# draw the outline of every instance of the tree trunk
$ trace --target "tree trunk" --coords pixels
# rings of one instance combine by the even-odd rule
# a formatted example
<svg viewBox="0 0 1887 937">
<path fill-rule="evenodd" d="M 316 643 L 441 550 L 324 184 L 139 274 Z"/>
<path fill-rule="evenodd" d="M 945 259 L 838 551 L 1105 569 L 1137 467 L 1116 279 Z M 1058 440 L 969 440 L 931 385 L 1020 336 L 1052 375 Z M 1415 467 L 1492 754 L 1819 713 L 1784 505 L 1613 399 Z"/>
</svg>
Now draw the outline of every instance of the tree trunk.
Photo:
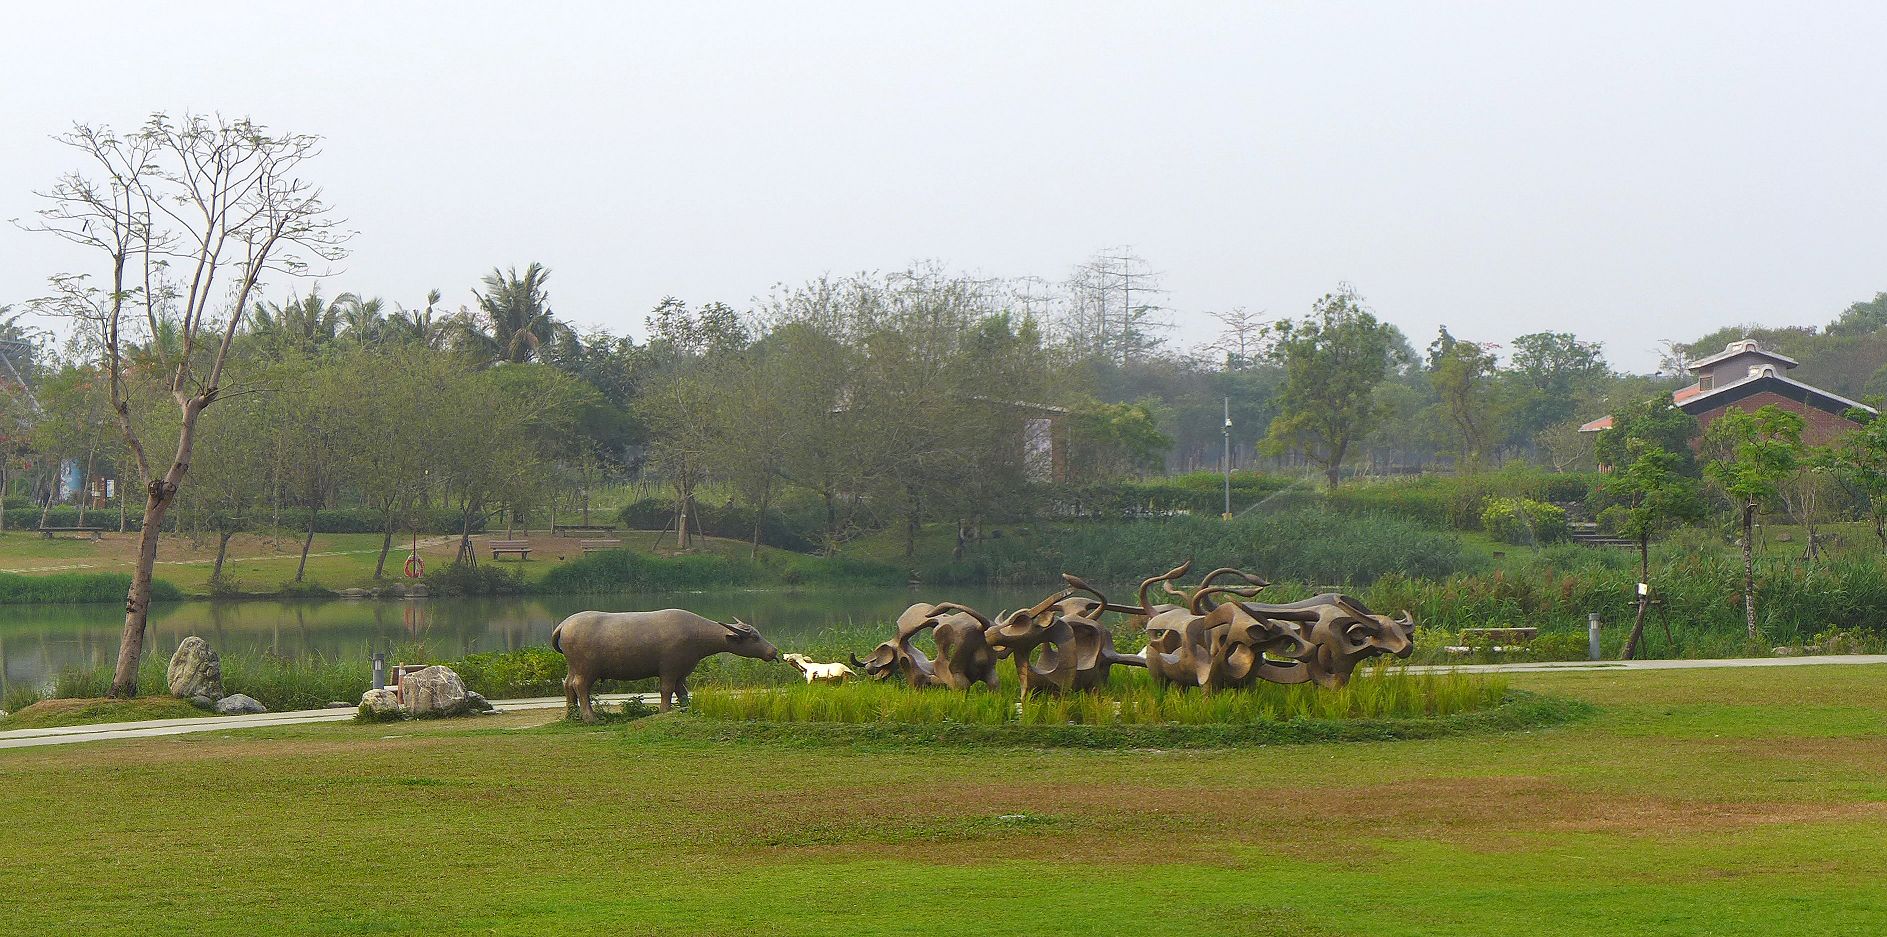
<svg viewBox="0 0 1887 937">
<path fill-rule="evenodd" d="M 750 561 L 757 560 L 766 515 L 770 505 L 770 497 L 771 485 L 761 497 L 756 512 L 752 532 L 752 540 L 750 548 Z"/>
<path fill-rule="evenodd" d="M 477 560 L 476 552 L 473 548 L 470 538 L 470 528 L 471 511 L 462 511 L 462 527 L 458 553 L 455 562 L 463 565 L 476 566 Z"/>
<path fill-rule="evenodd" d="M 1648 584 L 1648 535 L 1639 539 L 1639 549 L 1641 561 L 1640 568 L 1641 574 L 1639 582 L 1647 585 L 1638 597 L 1635 621 L 1621 654 L 1621 659 L 1630 660 L 1634 658 L 1638 644 L 1642 637 L 1649 595 Z"/>
<path fill-rule="evenodd" d="M 110 695 L 116 698 L 134 698 L 137 694 L 138 669 L 143 649 L 160 528 L 169 507 L 173 502 L 181 480 L 187 472 L 194 431 L 194 414 L 187 411 L 180 435 L 178 456 L 164 476 L 149 483 L 134 574 L 127 594 L 126 615 Z"/>
<path fill-rule="evenodd" d="M 1872 517 L 1874 531 L 1883 548 L 1887 548 L 1887 516 L 1876 512 Z"/>
<path fill-rule="evenodd" d="M 1757 625 L 1754 592 L 1753 567 L 1753 521 L 1756 505 L 1753 500 L 1748 500 L 1743 507 L 1742 520 L 1743 537 L 1742 548 L 1744 563 L 1744 601 L 1748 636 L 1753 640 L 1760 637 Z"/>
<path fill-rule="evenodd" d="M 394 534 L 393 525 L 389 517 L 385 525 L 382 547 L 379 552 L 373 577 L 376 581 L 383 577 L 386 560 L 389 554 L 392 538 Z"/>
<path fill-rule="evenodd" d="M 689 526 L 692 503 L 692 494 L 691 489 L 678 488 L 678 504 L 676 550 L 683 553 L 691 548 L 691 539 Z"/>
<path fill-rule="evenodd" d="M 125 483 L 128 473 L 125 469 L 124 462 L 119 460 L 116 482 L 120 497 L 120 512 L 119 533 L 125 533 L 128 528 L 128 489 Z"/>
<path fill-rule="evenodd" d="M 91 493 L 92 475 L 95 463 L 96 447 L 88 451 L 82 474 L 78 502 L 77 526 L 84 526 L 86 513 Z"/>
<path fill-rule="evenodd" d="M 821 494 L 826 510 L 826 534 L 824 538 L 823 551 L 824 555 L 828 558 L 835 554 L 837 531 L 835 496 L 831 487 L 822 489 Z"/>
<path fill-rule="evenodd" d="M 300 557 L 294 581 L 298 583 L 303 582 L 306 564 L 314 536 L 319 508 L 311 508 L 308 519 L 308 523 L 300 553 Z"/>
<path fill-rule="evenodd" d="M 235 532 L 233 529 L 227 529 L 219 532 L 219 540 L 218 551 L 213 565 L 213 569 L 210 577 L 213 581 L 219 578 L 225 561 L 228 545 Z"/>
<path fill-rule="evenodd" d="M 0 456 L 0 532 L 5 532 L 5 503 L 8 487 L 8 475 L 5 457 Z"/>
</svg>

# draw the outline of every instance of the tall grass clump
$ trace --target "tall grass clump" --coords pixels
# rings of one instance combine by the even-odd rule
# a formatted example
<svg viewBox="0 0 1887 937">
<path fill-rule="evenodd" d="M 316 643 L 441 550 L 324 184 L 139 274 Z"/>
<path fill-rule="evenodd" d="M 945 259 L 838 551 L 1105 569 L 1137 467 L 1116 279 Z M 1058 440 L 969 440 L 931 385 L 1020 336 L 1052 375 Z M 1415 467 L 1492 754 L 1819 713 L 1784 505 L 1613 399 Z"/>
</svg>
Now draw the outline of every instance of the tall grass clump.
<svg viewBox="0 0 1887 937">
<path fill-rule="evenodd" d="M 1327 689 L 1310 684 L 1285 686 L 1263 682 L 1248 688 L 1208 693 L 1154 684 L 1143 672 L 1130 672 L 1098 690 L 1054 696 L 1036 694 L 1016 703 L 1011 687 L 993 691 L 978 687 L 964 693 L 940 688 L 914 689 L 888 682 L 854 682 L 841 685 L 799 685 L 769 689 L 705 688 L 694 695 L 693 712 L 711 719 L 791 723 L 868 723 L 998 725 L 1231 725 L 1298 720 L 1340 720 L 1444 717 L 1498 706 L 1507 696 L 1509 686 L 1502 676 L 1452 672 L 1412 674 L 1398 667 L 1374 666 L 1360 670 L 1345 688 Z"/>
<path fill-rule="evenodd" d="M 113 573 L 61 573 L 39 576 L 0 573 L 0 604 L 29 604 L 114 602 L 124 603 L 131 581 L 130 575 Z M 184 597 L 175 584 L 155 579 L 152 584 L 152 600 L 157 601 L 175 601 Z"/>
</svg>

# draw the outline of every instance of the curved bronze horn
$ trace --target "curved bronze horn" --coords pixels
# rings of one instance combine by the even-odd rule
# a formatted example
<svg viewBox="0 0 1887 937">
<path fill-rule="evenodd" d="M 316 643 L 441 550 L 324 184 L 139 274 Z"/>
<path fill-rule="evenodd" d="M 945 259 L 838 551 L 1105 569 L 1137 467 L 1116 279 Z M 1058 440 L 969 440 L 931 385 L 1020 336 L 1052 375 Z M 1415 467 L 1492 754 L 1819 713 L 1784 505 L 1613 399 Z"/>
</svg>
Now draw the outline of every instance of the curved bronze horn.
<svg viewBox="0 0 1887 937">
<path fill-rule="evenodd" d="M 1153 583 L 1160 582 L 1169 583 L 1183 575 L 1192 568 L 1193 560 L 1189 559 L 1181 565 L 1170 570 L 1165 574 L 1147 579 L 1141 582 L 1138 592 L 1138 597 L 1142 612 L 1149 617 L 1155 614 L 1148 599 L 1148 589 Z"/>
</svg>

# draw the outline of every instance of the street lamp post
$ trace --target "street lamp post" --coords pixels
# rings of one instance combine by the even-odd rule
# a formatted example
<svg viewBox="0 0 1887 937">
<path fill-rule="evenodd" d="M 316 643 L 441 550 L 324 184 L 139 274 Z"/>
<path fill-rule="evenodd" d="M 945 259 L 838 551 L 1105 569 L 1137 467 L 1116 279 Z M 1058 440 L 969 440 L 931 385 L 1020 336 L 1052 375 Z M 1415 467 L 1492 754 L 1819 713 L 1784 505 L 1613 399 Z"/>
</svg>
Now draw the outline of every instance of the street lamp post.
<svg viewBox="0 0 1887 937">
<path fill-rule="evenodd" d="M 1224 410 L 1223 433 L 1224 440 L 1223 463 L 1224 491 L 1224 511 L 1222 516 L 1224 520 L 1229 522 L 1232 518 L 1230 484 L 1231 456 L 1230 439 L 1230 431 L 1232 424 L 1229 413 L 1229 395 L 1224 400 Z"/>
</svg>

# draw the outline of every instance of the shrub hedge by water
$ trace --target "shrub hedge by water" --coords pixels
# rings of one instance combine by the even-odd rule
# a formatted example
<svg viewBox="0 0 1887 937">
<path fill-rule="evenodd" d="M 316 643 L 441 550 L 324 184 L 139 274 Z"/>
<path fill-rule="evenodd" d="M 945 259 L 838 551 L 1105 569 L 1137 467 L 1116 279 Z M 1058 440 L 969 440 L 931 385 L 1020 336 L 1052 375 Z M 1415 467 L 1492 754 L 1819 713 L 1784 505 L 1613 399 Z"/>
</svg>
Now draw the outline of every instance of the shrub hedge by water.
<svg viewBox="0 0 1887 937">
<path fill-rule="evenodd" d="M 1474 566 L 1479 561 L 1465 552 L 1458 537 L 1395 514 L 1348 514 L 1315 505 L 1300 505 L 1281 510 L 1241 515 L 1232 522 L 1189 516 L 1098 527 L 1075 525 L 979 543 L 962 561 L 919 568 L 920 579 L 936 583 L 1013 582 L 1054 583 L 1061 571 L 1073 571 L 1095 583 L 1132 583 L 1191 557 L 1198 571 L 1227 565 L 1254 570 L 1272 578 L 1327 583 L 1364 583 L 1393 572 L 1422 577 L 1446 576 Z"/>
<path fill-rule="evenodd" d="M 105 602 L 123 603 L 130 587 L 131 576 L 127 574 L 107 573 L 60 573 L 38 576 L 0 573 L 0 604 L 32 604 Z M 153 601 L 171 601 L 181 599 L 182 593 L 171 583 L 154 579 L 152 586 Z"/>
</svg>

